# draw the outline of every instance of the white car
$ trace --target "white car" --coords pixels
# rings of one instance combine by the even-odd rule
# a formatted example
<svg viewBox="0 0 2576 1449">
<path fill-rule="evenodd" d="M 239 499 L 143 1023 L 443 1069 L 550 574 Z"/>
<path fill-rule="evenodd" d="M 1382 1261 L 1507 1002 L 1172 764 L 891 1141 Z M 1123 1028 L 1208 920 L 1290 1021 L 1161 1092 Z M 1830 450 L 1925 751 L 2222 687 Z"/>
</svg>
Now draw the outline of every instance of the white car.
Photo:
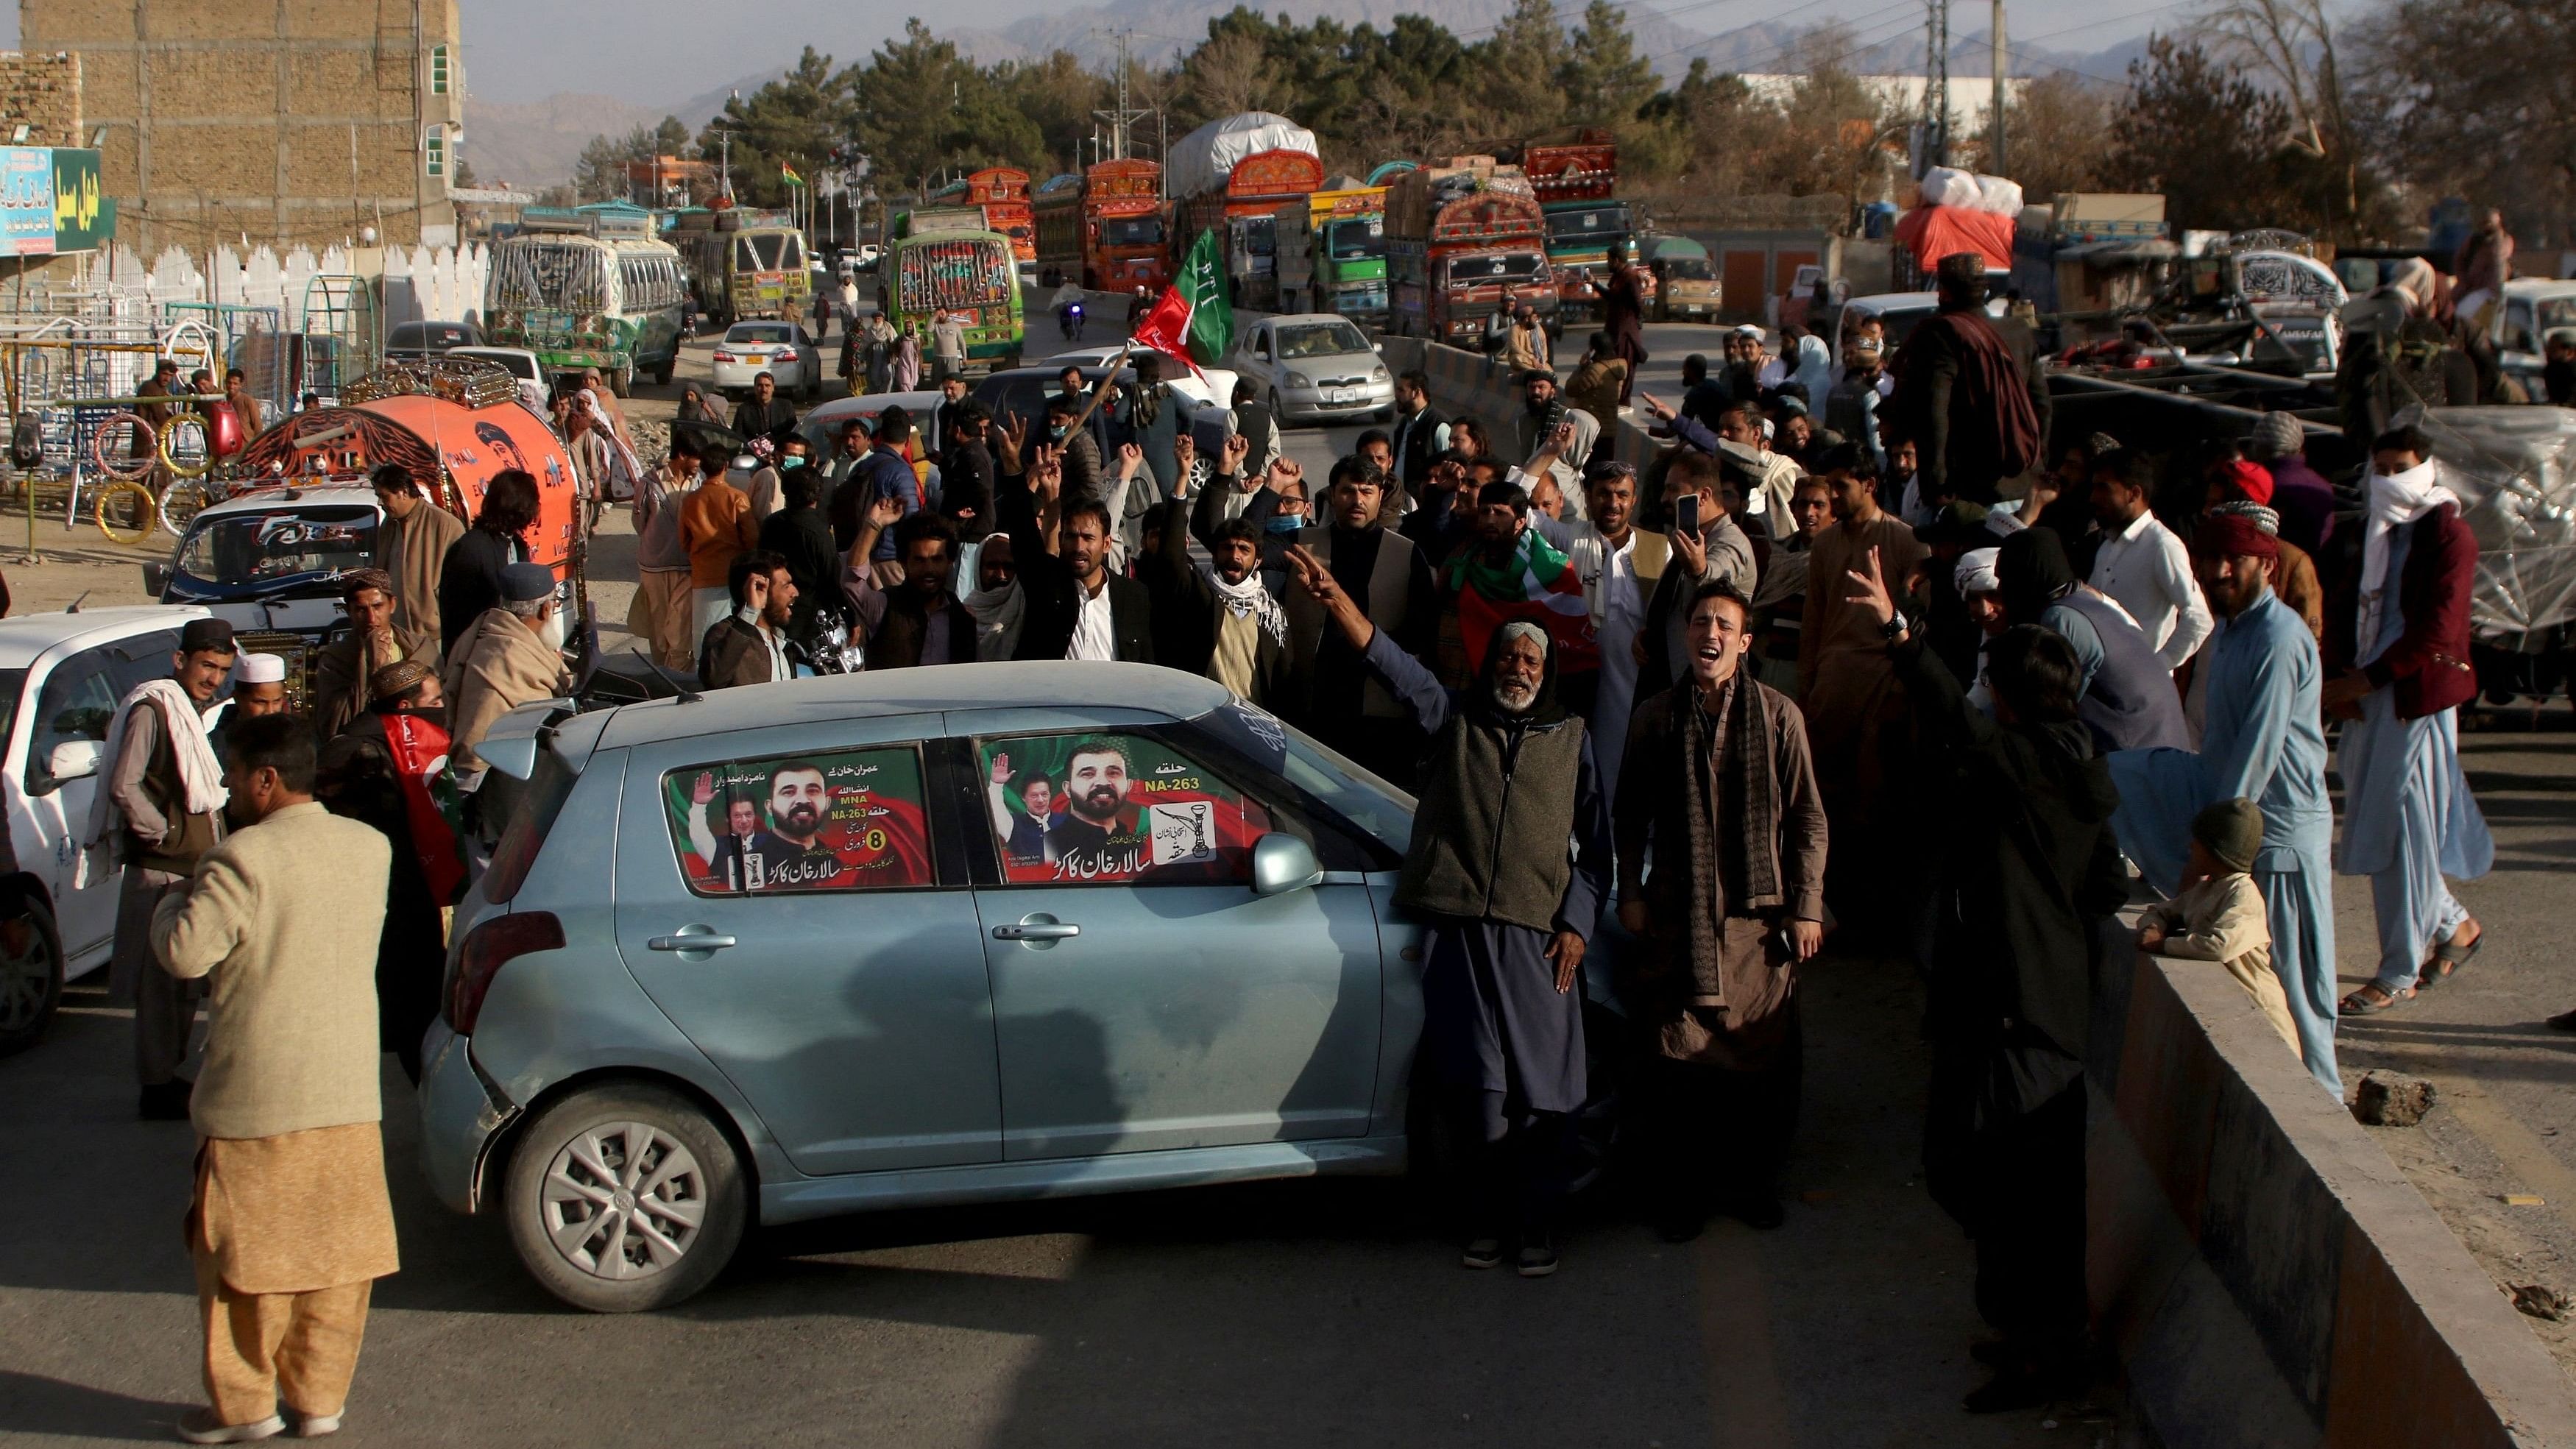
<svg viewBox="0 0 2576 1449">
<path fill-rule="evenodd" d="M 1294 422 L 1344 421 L 1364 417 L 1382 421 L 1393 418 L 1393 378 L 1378 350 L 1350 320 L 1332 312 L 1264 317 L 1245 329 L 1225 361 L 1253 385 L 1282 428 Z"/>
<path fill-rule="evenodd" d="M 810 400 L 820 396 L 824 373 L 821 351 L 799 322 L 773 321 L 736 321 L 716 344 L 713 355 L 714 385 L 729 398 L 747 397 L 759 373 L 770 372 L 780 395 L 800 394 Z"/>
<path fill-rule="evenodd" d="M 113 944 L 120 874 L 112 870 L 76 889 L 73 883 L 79 846 L 105 767 L 104 741 L 118 707 L 138 684 L 170 674 L 181 628 L 209 611 L 196 607 L 132 606 L 0 619 L 0 730 L 7 738 L 0 768 L 9 831 L 33 928 L 17 953 L 0 936 L 0 1056 L 24 1049 L 40 1038 L 59 1000 L 63 983 L 107 964 Z"/>
<path fill-rule="evenodd" d="M 547 416 L 549 399 L 546 371 L 539 356 L 532 350 L 476 345 L 451 348 L 445 355 L 480 359 L 498 364 L 513 376 L 523 402 L 541 417 Z"/>
<path fill-rule="evenodd" d="M 1183 361 L 1152 349 L 1140 349 L 1127 354 L 1130 364 L 1139 356 L 1160 357 L 1163 380 L 1199 405 L 1230 410 L 1237 373 L 1222 367 L 1203 368 L 1204 380 Z M 1060 369 L 1065 366 L 1092 368 L 1106 367 L 1121 354 L 1121 344 L 1086 346 L 1060 352 L 1036 364 Z"/>
<path fill-rule="evenodd" d="M 837 451 L 837 436 L 846 421 L 853 418 L 869 419 L 872 431 L 875 417 L 890 407 L 901 407 L 917 431 L 926 431 L 931 412 L 944 398 L 938 390 L 895 393 L 870 393 L 834 399 L 816 407 L 798 423 L 798 432 L 807 439 L 813 467 L 827 466 Z"/>
</svg>

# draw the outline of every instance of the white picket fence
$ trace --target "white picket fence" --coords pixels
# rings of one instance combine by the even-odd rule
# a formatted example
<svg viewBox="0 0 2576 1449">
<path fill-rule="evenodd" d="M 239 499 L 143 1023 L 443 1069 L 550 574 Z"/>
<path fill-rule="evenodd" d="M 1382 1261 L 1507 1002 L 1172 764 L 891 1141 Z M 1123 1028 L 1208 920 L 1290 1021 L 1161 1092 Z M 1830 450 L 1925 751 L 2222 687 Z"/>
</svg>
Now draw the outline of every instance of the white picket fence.
<svg viewBox="0 0 2576 1449">
<path fill-rule="evenodd" d="M 318 255 L 299 246 L 281 258 L 266 246 L 254 248 L 245 259 L 229 246 L 215 248 L 211 261 L 176 247 L 165 250 L 149 268 L 121 244 L 108 267 L 92 266 L 86 290 L 107 306 L 80 309 L 122 316 L 147 309 L 155 315 L 173 303 L 211 303 L 276 309 L 285 330 L 302 330 L 308 286 L 316 275 L 350 275 L 354 260 L 346 250 L 331 246 Z M 479 321 L 489 255 L 482 245 L 470 244 L 457 248 L 391 247 L 382 252 L 381 313 L 384 327 L 412 320 Z"/>
</svg>

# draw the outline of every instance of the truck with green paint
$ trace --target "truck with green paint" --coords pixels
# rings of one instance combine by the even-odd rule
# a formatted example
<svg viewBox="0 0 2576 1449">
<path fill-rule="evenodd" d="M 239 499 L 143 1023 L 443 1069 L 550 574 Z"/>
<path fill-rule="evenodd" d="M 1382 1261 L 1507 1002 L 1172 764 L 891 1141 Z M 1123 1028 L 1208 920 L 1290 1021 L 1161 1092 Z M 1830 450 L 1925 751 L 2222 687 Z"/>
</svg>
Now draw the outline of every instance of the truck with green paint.
<svg viewBox="0 0 2576 1449">
<path fill-rule="evenodd" d="M 1275 260 L 1281 312 L 1332 312 L 1374 325 L 1384 325 L 1388 311 L 1385 218 L 1387 187 L 1358 186 L 1316 191 L 1301 202 L 1292 202 L 1275 212 Z"/>
</svg>

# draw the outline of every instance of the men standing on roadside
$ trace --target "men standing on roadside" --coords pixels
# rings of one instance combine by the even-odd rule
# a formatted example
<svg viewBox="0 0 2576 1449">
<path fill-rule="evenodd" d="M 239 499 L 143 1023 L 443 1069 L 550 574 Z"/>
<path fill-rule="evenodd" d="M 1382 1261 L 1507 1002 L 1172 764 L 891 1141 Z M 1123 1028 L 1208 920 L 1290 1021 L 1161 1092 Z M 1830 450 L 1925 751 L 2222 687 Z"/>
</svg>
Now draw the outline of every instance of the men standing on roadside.
<svg viewBox="0 0 2576 1449">
<path fill-rule="evenodd" d="M 1669 1242 L 1696 1238 L 1712 1204 L 1758 1229 L 1782 1223 L 1775 1179 L 1797 1111 L 1801 1054 L 1796 974 L 1822 943 L 1827 824 L 1808 754 L 1806 723 L 1789 698 L 1753 679 L 1747 669 L 1753 619 L 1749 603 L 1729 583 L 1699 583 L 1689 599 L 1690 673 L 1672 688 L 1639 703 L 1614 811 L 1622 925 L 1645 941 L 1620 986 L 1644 1039 L 1647 1119 L 1654 1124 L 1658 1229 Z"/>
<path fill-rule="evenodd" d="M 479 777 L 486 767 L 474 750 L 492 724 L 509 711 L 527 703 L 560 695 L 570 683 L 558 645 L 547 638 L 556 607 L 556 579 L 542 564 L 517 563 L 504 570 L 502 601 L 476 618 L 452 650 L 441 681 L 441 692 L 451 709 L 454 766 L 460 778 Z M 486 819 L 486 829 L 497 836 L 502 820 Z"/>
<path fill-rule="evenodd" d="M 151 953 L 172 981 L 204 985 L 211 1005 L 204 1069 L 189 1112 L 200 1140 L 186 1234 L 195 1268 L 209 1405 L 183 1415 L 177 1432 L 189 1443 L 235 1443 L 285 1433 L 284 1407 L 299 1438 L 323 1437 L 339 1429 L 360 1348 L 373 1280 L 397 1271 L 398 1257 L 383 1155 L 374 973 L 391 852 L 383 836 L 359 822 L 334 817 L 315 802 L 316 745 L 300 722 L 274 717 L 248 721 L 236 734 L 225 810 L 239 828 L 206 852 L 192 880 L 160 902 L 150 921 Z"/>
<path fill-rule="evenodd" d="M 391 625 L 395 612 L 392 578 L 380 569 L 351 570 L 341 576 L 340 584 L 348 630 L 318 651 L 311 704 L 311 722 L 318 740 L 329 740 L 367 708 L 368 682 L 378 669 L 409 657 Z"/>
<path fill-rule="evenodd" d="M 2199 664 L 2206 682 L 2205 726 L 2199 754 L 2176 750 L 2125 751 L 2109 756 L 2121 803 L 2113 821 L 2123 850 L 2153 886 L 2170 898 L 2180 893 L 2195 813 L 2213 803 L 2243 797 L 2257 802 L 2263 817 L 2262 846 L 2250 867 L 2270 924 L 2272 969 L 2279 975 L 2303 1059 L 2320 1084 L 2341 1095 L 2334 1053 L 2336 961 L 2331 885 L 2333 819 L 2326 778 L 2327 753 L 2320 702 L 2322 667 L 2316 642 L 2300 617 L 2269 587 L 2268 567 L 2280 543 L 2246 515 L 2220 513 L 2204 519 L 2193 541 L 2195 567 L 2209 603 L 2221 621 Z"/>
<path fill-rule="evenodd" d="M 1982 256 L 1965 251 L 1941 258 L 1937 266 L 1938 312 L 1915 327 L 1892 359 L 1895 388 L 1878 414 L 1889 443 L 1899 436 L 1916 442 L 1922 493 L 1993 505 L 2001 481 L 2020 476 L 2042 461 L 2051 405 L 2029 330 L 2016 321 L 1988 318 Z"/>
<path fill-rule="evenodd" d="M 463 521 L 423 495 L 409 473 L 401 465 L 387 464 L 374 470 L 369 482 L 385 515 L 377 530 L 372 563 L 390 577 L 394 608 L 391 623 L 405 656 L 435 661 L 444 638 L 440 608 L 440 586 L 448 552 L 467 530 Z"/>
<path fill-rule="evenodd" d="M 1588 1094 L 1579 972 L 1607 883 L 1610 827 L 1586 727 L 1555 700 L 1555 642 L 1539 623 L 1513 619 L 1495 629 L 1476 680 L 1456 698 L 1369 618 L 1319 559 L 1292 548 L 1290 567 L 1379 681 L 1408 704 L 1430 742 L 1422 763 L 1413 832 L 1394 899 L 1432 925 L 1423 971 L 1423 1051 L 1469 1155 L 1461 1263 L 1472 1270 L 1501 1266 L 1507 1234 L 1517 1239 L 1519 1274 L 1539 1278 L 1557 1270 L 1556 1216 L 1567 1186 L 1570 1118 Z"/>
<path fill-rule="evenodd" d="M 2344 875 L 2370 875 L 2381 957 L 2372 981 L 2345 997 L 2339 1009 L 2350 1016 L 2376 1013 L 2412 998 L 2421 983 L 2441 981 L 2482 948 L 2483 928 L 2451 894 L 2443 877 L 2477 878 L 2493 866 L 2493 840 L 2465 779 L 2457 745 L 2457 710 L 2478 692 L 2470 657 L 2471 595 L 2480 551 L 2455 494 L 2440 482 L 2429 439 L 2410 425 L 2383 434 L 2374 442 L 2358 586 L 2332 621 L 2333 654 L 2349 665 L 2320 691 L 2326 713 L 2348 720 L 2336 757 L 2346 792 L 2345 825 L 2335 865 Z"/>
<path fill-rule="evenodd" d="M 936 314 L 931 329 L 936 377 L 942 384 L 953 378 L 962 378 L 966 359 L 965 321 L 956 313 L 943 310 Z"/>
<path fill-rule="evenodd" d="M 1966 1396 L 1964 1407 L 1979 1414 L 2033 1406 L 2082 1384 L 2088 1316 L 2085 1282 L 2085 1047 L 2090 1026 L 2093 946 L 2126 898 L 2126 881 L 2108 825 L 2119 796 L 2075 713 L 2080 681 L 2072 650 L 2042 627 L 2014 626 L 1989 646 L 1992 717 L 1968 703 L 1955 676 L 1921 645 L 1888 590 L 1882 555 L 1863 555 L 1844 595 L 1869 632 L 1880 633 L 1912 711 L 1937 798 L 1923 818 L 1938 822 L 1927 1028 L 1934 1052 L 1923 1160 L 1932 1197 L 1966 1229 L 1976 1248 L 1975 1303 L 2003 1340 L 1973 1351 L 1997 1370 L 1995 1380 Z M 1828 588 L 1821 570 L 1811 577 L 1811 596 Z"/>
<path fill-rule="evenodd" d="M 196 1007 L 195 989 L 154 968 L 149 937 L 154 910 L 164 895 L 187 881 L 204 853 L 223 837 L 223 775 L 202 720 L 233 668 L 236 653 L 231 626 L 222 620 L 199 618 L 183 626 L 170 677 L 144 682 L 122 701 L 103 748 L 104 780 L 94 796 L 74 884 L 100 880 L 118 857 L 123 861 L 111 972 L 112 994 L 135 1005 L 135 1062 L 140 1091 L 139 1113 L 145 1120 L 182 1120 L 187 1116 L 191 1085 L 176 1075 L 186 1053 Z"/>
<path fill-rule="evenodd" d="M 225 381 L 225 403 L 230 406 L 239 422 L 245 444 L 263 430 L 266 415 L 262 404 L 247 388 L 245 373 L 239 367 L 227 370 Z"/>
<path fill-rule="evenodd" d="M 687 447 L 674 445 L 664 466 L 643 479 L 629 510 L 636 537 L 638 583 L 628 618 L 628 633 L 645 642 L 651 658 L 664 669 L 685 670 L 690 667 L 688 632 L 691 621 L 691 559 L 679 527 L 686 498 L 701 484 L 699 457 Z"/>
<path fill-rule="evenodd" d="M 445 709 L 437 676 L 419 661 L 405 661 L 378 669 L 369 681 L 370 707 L 345 730 L 322 743 L 320 796 L 334 813 L 366 823 L 385 837 L 392 850 L 383 928 L 375 961 L 381 1050 L 392 1052 L 412 1083 L 421 1080 L 423 1035 L 438 1013 L 445 949 L 440 910 L 460 897 L 465 885 L 465 860 L 451 816 L 455 801 Z"/>
<path fill-rule="evenodd" d="M 2167 671 L 2174 671 L 2200 649 L 2213 627 L 2208 607 L 2192 574 L 2188 552 L 2177 535 L 2153 515 L 2148 505 L 2156 482 L 2151 459 L 2134 452 L 2097 460 L 2091 501 L 2103 535 L 2089 575 L 2092 586 L 2122 606 L 2144 631 Z"/>
<path fill-rule="evenodd" d="M 716 472 L 714 456 L 708 459 L 708 478 L 679 502 L 679 540 L 689 559 L 691 594 L 690 622 L 686 638 L 693 647 L 734 606 L 728 591 L 729 570 L 735 558 L 757 546 L 758 521 L 752 514 L 750 497 L 734 479 L 747 476 L 752 459 L 746 454 L 729 471 Z"/>
</svg>

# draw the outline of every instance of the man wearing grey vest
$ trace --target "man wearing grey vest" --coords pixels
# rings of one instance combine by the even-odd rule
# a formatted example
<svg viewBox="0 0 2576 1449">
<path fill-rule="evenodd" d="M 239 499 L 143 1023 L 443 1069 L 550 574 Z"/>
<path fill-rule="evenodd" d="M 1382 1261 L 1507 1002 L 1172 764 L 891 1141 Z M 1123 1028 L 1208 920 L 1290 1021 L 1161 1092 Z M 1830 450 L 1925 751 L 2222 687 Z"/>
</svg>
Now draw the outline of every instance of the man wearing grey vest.
<svg viewBox="0 0 2576 1449">
<path fill-rule="evenodd" d="M 1423 1051 L 1467 1149 L 1463 1265 L 1474 1270 L 1501 1265 L 1506 1231 L 1517 1237 L 1519 1274 L 1538 1278 L 1556 1270 L 1555 1217 L 1567 1183 L 1569 1120 L 1588 1095 L 1579 971 L 1609 878 L 1609 821 L 1585 724 L 1557 702 L 1553 640 L 1540 624 L 1513 618 L 1494 630 L 1471 687 L 1454 698 L 1386 632 L 1377 628 L 1323 562 L 1301 546 L 1287 553 L 1298 580 L 1380 684 L 1409 708 L 1429 739 L 1418 770 L 1418 806 L 1395 900 L 1432 925 L 1423 974 Z"/>
</svg>

